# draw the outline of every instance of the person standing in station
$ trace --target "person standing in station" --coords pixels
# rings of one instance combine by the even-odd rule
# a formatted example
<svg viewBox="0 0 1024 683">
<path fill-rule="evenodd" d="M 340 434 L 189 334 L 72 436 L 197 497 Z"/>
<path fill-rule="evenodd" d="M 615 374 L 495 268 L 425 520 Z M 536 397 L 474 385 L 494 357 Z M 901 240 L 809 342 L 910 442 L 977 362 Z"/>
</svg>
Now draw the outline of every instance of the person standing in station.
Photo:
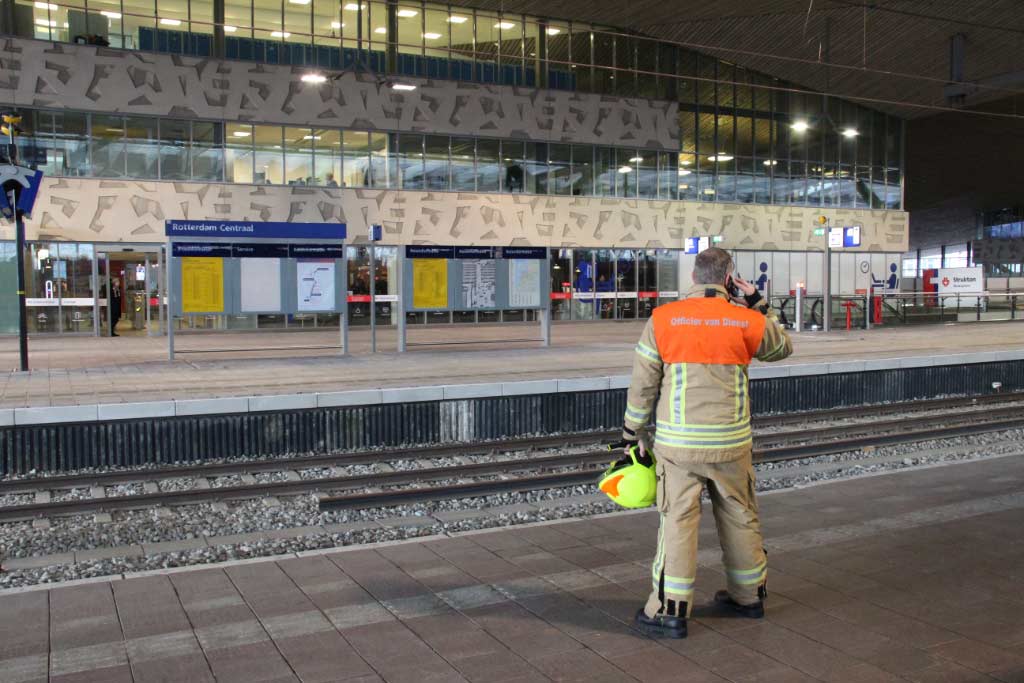
<svg viewBox="0 0 1024 683">
<path fill-rule="evenodd" d="M 719 608 L 746 617 L 763 618 L 766 593 L 767 564 L 755 495 L 747 368 L 752 359 L 778 361 L 792 354 L 791 340 L 754 285 L 732 275 L 734 262 L 726 250 L 710 247 L 696 256 L 692 287 L 682 300 L 658 307 L 648 321 L 637 346 L 624 421 L 623 447 L 645 449 L 645 431 L 653 413 L 655 417 L 654 451 L 660 528 L 652 572 L 652 590 L 645 606 L 634 617 L 639 628 L 649 634 L 680 638 L 687 636 L 686 620 L 692 610 L 702 490 L 708 488 L 727 574 L 727 588 L 714 595 Z"/>
<path fill-rule="evenodd" d="M 122 311 L 122 295 L 120 282 L 119 278 L 115 277 L 111 279 L 109 309 L 110 314 L 111 334 L 112 337 L 118 337 L 119 335 L 116 330 L 117 325 L 121 317 Z"/>
</svg>

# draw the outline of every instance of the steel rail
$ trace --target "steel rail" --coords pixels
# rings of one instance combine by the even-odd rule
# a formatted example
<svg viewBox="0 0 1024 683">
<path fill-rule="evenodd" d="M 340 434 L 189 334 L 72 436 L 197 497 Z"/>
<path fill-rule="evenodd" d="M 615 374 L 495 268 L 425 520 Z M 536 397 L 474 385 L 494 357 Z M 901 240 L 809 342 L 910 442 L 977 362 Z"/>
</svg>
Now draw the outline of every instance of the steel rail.
<svg viewBox="0 0 1024 683">
<path fill-rule="evenodd" d="M 509 451 L 563 447 L 619 438 L 620 431 L 613 430 L 510 439 L 479 443 L 453 443 L 401 449 L 389 449 L 309 455 L 216 463 L 45 476 L 34 476 L 0 481 L 0 494 L 30 493 L 40 490 L 54 490 L 193 477 L 211 477 L 234 474 L 303 469 L 319 467 L 361 465 L 381 462 L 424 459 L 443 456 L 474 455 Z M 775 426 L 856 417 L 867 417 L 888 412 L 915 412 L 937 407 L 953 408 L 961 406 L 1024 401 L 1024 392 L 953 399 L 931 399 L 889 404 L 876 404 L 828 410 L 753 416 L 751 426 L 770 425 Z M 860 425 L 842 425 L 835 427 L 815 428 L 814 434 L 817 439 L 823 434 L 859 429 Z M 796 436 L 790 431 L 755 436 L 772 442 Z M 890 425 L 903 420 L 891 420 Z"/>
</svg>

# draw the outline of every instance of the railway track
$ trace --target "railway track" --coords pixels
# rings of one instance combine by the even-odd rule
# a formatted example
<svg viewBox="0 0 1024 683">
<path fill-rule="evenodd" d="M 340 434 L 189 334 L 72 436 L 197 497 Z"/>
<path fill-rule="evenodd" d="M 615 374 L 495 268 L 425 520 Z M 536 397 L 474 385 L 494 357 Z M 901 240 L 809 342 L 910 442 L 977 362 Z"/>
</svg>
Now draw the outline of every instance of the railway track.
<svg viewBox="0 0 1024 683">
<path fill-rule="evenodd" d="M 502 453 L 582 446 L 617 437 L 617 431 L 511 440 L 482 444 L 460 444 L 408 449 L 334 454 L 251 461 L 15 479 L 0 482 L 0 496 L 20 495 L 33 498 L 30 502 L 0 507 L 0 521 L 207 502 L 327 492 L 337 494 L 321 498 L 321 509 L 345 509 L 393 505 L 590 483 L 612 456 L 604 448 L 566 454 L 532 453 L 525 457 L 503 457 Z M 1024 400 L 1024 395 L 1012 394 L 978 399 L 937 400 L 759 418 L 754 421 L 756 427 L 814 423 L 831 419 L 866 418 L 892 412 L 912 413 L 909 417 L 755 434 L 755 462 L 778 462 L 888 445 L 1024 427 L 1024 416 L 1018 404 L 970 413 L 944 411 L 922 415 L 913 415 L 939 406 L 946 408 L 995 404 Z M 341 470 L 382 463 L 403 464 L 403 470 L 339 474 Z M 164 490 L 163 482 L 193 477 L 199 485 L 181 490 Z M 89 496 L 53 501 L 53 491 L 91 489 Z M 142 493 L 106 496 L 106 486 L 133 485 Z M 219 486 L 210 485 L 216 477 L 241 478 L 242 483 Z M 278 481 L 254 481 L 255 473 L 278 473 Z M 456 465 L 431 466 L 430 459 L 458 459 Z M 322 476 L 304 478 L 297 473 L 319 468 Z"/>
</svg>

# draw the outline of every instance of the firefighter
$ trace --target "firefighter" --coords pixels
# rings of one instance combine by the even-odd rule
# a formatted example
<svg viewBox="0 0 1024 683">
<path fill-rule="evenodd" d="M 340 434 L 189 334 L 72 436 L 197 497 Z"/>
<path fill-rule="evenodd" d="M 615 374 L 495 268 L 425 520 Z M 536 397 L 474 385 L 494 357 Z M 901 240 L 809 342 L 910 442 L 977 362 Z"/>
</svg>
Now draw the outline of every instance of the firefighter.
<svg viewBox="0 0 1024 683">
<path fill-rule="evenodd" d="M 763 618 L 767 568 L 755 494 L 747 369 L 751 360 L 778 361 L 792 354 L 791 341 L 755 286 L 733 275 L 733 261 L 727 251 L 711 247 L 697 255 L 693 275 L 693 286 L 682 300 L 658 307 L 650 318 L 637 345 L 624 422 L 624 448 L 643 451 L 649 436 L 644 432 L 653 415 L 656 429 L 653 440 L 654 464 L 657 477 L 656 501 L 660 514 L 660 530 L 652 570 L 652 590 L 646 604 L 635 616 L 638 627 L 651 634 L 679 638 L 686 637 L 686 619 L 692 610 L 702 489 L 706 486 L 711 500 L 727 575 L 727 588 L 714 595 L 719 609 L 751 618 Z"/>
</svg>

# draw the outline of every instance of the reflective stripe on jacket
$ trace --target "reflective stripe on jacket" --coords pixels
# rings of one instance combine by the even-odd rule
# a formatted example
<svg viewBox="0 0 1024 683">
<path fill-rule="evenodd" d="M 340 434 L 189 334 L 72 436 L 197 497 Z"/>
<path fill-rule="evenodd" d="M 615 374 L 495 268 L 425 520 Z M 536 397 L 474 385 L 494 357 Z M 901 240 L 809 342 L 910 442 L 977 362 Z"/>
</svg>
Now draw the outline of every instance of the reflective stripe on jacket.
<svg viewBox="0 0 1024 683">
<path fill-rule="evenodd" d="M 751 437 L 747 368 L 753 358 L 769 362 L 783 359 L 792 353 L 792 345 L 788 335 L 763 301 L 753 310 L 730 303 L 724 287 L 695 285 L 685 299 L 657 307 L 648 322 L 637 345 L 624 422 L 626 428 L 636 431 L 646 427 L 654 414 L 656 452 L 670 451 L 674 459 L 695 462 L 728 462 L 749 453 Z"/>
</svg>

